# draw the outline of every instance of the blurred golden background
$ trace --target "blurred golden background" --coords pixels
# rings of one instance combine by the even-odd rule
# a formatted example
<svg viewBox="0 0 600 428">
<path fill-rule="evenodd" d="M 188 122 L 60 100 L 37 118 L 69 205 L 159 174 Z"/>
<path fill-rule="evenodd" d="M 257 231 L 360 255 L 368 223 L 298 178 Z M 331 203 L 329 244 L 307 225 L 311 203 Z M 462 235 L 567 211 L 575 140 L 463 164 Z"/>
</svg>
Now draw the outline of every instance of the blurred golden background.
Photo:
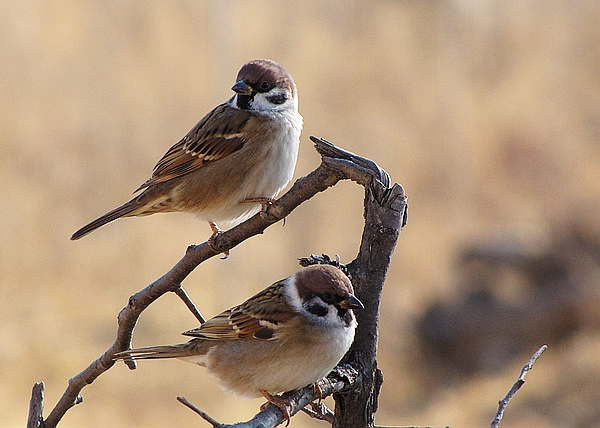
<svg viewBox="0 0 600 428">
<path fill-rule="evenodd" d="M 3 200 L 0 210 L 0 404 L 3 426 L 25 426 L 32 383 L 46 381 L 46 416 L 67 386 L 67 381 L 103 353 L 114 340 L 117 314 L 130 296 L 163 274 L 183 255 L 187 245 L 208 239 L 208 225 L 182 213 L 116 221 L 78 242 L 69 242 L 72 231 L 129 199 L 131 192 L 148 177 L 156 161 L 210 109 L 229 98 L 237 71 L 248 59 L 269 58 L 286 65 L 297 83 L 305 123 L 296 177 L 307 174 L 320 163 L 307 136 L 314 134 L 375 161 L 406 189 L 410 206 L 409 222 L 400 238 L 383 295 L 379 362 L 385 377 L 377 423 L 383 425 L 489 426 L 498 404 L 531 354 L 544 343 L 550 345 L 509 407 L 502 427 L 600 427 L 600 298 L 600 3 L 592 0 L 522 1 L 273 1 L 26 1 L 0 1 L 0 190 Z M 235 248 L 228 260 L 213 259 L 201 265 L 183 285 L 206 316 L 212 316 L 298 269 L 296 258 L 314 253 L 339 254 L 346 263 L 356 256 L 362 225 L 362 189 L 346 181 L 300 206 L 287 220 Z M 119 363 L 83 391 L 84 402 L 66 414 L 61 427 L 203 426 L 204 422 L 174 399 L 181 394 L 217 419 L 229 423 L 252 418 L 262 400 L 244 401 L 222 393 L 203 369 L 178 361 L 142 362 L 133 373 Z M 162 298 L 142 315 L 134 340 L 136 347 L 185 341 L 179 333 L 196 326 L 195 320 L 175 295 Z M 292 427 L 316 427 L 324 425 L 302 414 L 292 419 Z"/>
</svg>

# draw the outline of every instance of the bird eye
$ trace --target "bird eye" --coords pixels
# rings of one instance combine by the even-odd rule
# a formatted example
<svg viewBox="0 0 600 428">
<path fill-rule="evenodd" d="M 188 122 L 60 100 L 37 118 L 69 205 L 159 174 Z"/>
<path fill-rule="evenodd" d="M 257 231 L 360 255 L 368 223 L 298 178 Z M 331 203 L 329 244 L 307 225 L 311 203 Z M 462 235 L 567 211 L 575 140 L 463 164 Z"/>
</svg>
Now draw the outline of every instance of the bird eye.
<svg viewBox="0 0 600 428">
<path fill-rule="evenodd" d="M 329 292 L 325 292 L 323 295 L 324 300 L 328 302 L 333 301 L 333 294 Z"/>
<path fill-rule="evenodd" d="M 267 81 L 262 81 L 260 85 L 261 90 L 267 91 L 268 90 L 271 88 L 271 84 Z"/>
</svg>

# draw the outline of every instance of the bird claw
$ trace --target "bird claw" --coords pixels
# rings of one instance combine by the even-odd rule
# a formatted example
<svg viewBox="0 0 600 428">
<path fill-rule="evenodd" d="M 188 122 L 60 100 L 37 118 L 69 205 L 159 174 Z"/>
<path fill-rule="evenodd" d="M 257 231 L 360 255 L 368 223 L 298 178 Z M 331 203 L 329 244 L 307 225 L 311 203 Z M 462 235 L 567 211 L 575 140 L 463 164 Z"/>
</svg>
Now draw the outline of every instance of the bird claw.
<svg viewBox="0 0 600 428">
<path fill-rule="evenodd" d="M 212 235 L 209 238 L 207 242 L 211 248 L 215 251 L 220 253 L 222 251 L 216 247 L 215 243 L 215 239 L 218 235 L 223 233 L 223 232 L 218 226 L 215 222 L 209 222 L 209 225 L 212 231 Z M 226 250 L 222 252 L 223 256 L 220 258 L 223 260 L 228 258 L 229 254 L 229 250 Z"/>
<path fill-rule="evenodd" d="M 292 411 L 292 407 L 288 401 L 284 399 L 279 396 L 273 395 L 268 392 L 264 390 L 260 390 L 261 394 L 269 401 L 261 406 L 261 410 L 263 410 L 270 404 L 272 404 L 281 410 L 286 420 L 286 428 L 290 423 L 290 417 L 291 419 L 290 412 Z"/>
<path fill-rule="evenodd" d="M 318 398 L 319 402 L 319 406 L 321 403 L 323 398 L 323 394 L 322 389 L 319 383 L 322 382 L 322 379 L 313 384 L 313 389 L 315 394 Z"/>
<path fill-rule="evenodd" d="M 274 200 L 273 198 L 263 197 L 259 197 L 255 198 L 248 198 L 243 200 L 242 203 L 257 203 L 261 205 L 260 215 L 263 220 L 267 220 L 267 214 L 266 212 L 269 206 L 273 204 Z"/>
</svg>

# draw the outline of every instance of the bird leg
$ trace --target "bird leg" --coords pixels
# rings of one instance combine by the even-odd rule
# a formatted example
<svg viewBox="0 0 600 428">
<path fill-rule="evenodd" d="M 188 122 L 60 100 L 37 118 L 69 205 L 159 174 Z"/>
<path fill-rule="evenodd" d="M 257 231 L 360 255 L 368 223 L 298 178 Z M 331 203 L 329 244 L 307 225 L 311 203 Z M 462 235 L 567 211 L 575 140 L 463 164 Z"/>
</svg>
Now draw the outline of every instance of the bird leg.
<svg viewBox="0 0 600 428">
<path fill-rule="evenodd" d="M 273 202 L 275 199 L 267 197 L 258 197 L 256 198 L 248 198 L 243 200 L 242 203 L 257 203 L 261 205 L 260 217 L 267 221 L 266 215 L 266 212 L 269 206 L 273 204 Z"/>
<path fill-rule="evenodd" d="M 285 426 L 289 426 L 290 420 L 290 413 L 292 408 L 289 402 L 279 396 L 275 396 L 271 394 L 265 390 L 260 390 L 260 393 L 269 401 L 262 406 L 261 405 L 261 410 L 269 404 L 269 403 L 274 405 L 279 408 L 282 412 L 287 422 Z"/>
<path fill-rule="evenodd" d="M 315 395 L 318 397 L 319 403 L 320 405 L 321 403 L 323 398 L 323 394 L 322 389 L 319 383 L 323 381 L 322 379 L 312 384 Z"/>
<path fill-rule="evenodd" d="M 220 251 L 215 245 L 215 238 L 220 234 L 224 232 L 218 227 L 218 226 L 215 222 L 209 221 L 209 225 L 212 231 L 212 234 L 207 241 L 210 247 L 215 251 L 220 252 Z M 223 252 L 223 257 L 221 257 L 222 260 L 226 259 L 229 255 L 229 250 L 227 250 Z"/>
</svg>

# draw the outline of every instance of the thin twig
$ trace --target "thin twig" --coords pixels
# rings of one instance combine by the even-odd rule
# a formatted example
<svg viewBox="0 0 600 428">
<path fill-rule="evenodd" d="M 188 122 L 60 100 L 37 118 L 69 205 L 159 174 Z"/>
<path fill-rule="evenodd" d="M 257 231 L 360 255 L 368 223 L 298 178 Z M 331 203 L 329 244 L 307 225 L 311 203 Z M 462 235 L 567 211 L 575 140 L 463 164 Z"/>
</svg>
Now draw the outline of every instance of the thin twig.
<svg viewBox="0 0 600 428">
<path fill-rule="evenodd" d="M 324 254 L 319 256 L 312 254 L 308 257 L 299 258 L 299 264 L 303 267 L 319 264 L 326 264 L 331 265 L 338 268 L 343 271 L 347 275 L 349 275 L 348 269 L 345 265 L 340 262 L 340 258 L 337 253 L 332 260 L 328 255 Z"/>
<path fill-rule="evenodd" d="M 196 318 L 201 325 L 206 321 L 183 287 L 181 285 L 175 289 L 174 292 L 181 299 Z"/>
<path fill-rule="evenodd" d="M 526 365 L 522 369 L 519 377 L 512 387 L 503 400 L 499 401 L 499 407 L 495 417 L 491 424 L 491 428 L 497 428 L 503 416 L 506 407 L 511 399 L 522 386 L 525 382 L 524 379 L 527 373 L 532 369 L 533 365 L 542 354 L 547 348 L 547 345 L 543 345 L 530 359 Z"/>
<path fill-rule="evenodd" d="M 301 410 L 311 417 L 318 420 L 322 420 L 332 424 L 334 416 L 334 412 L 322 403 L 317 403 L 314 402 L 310 403 L 311 409 L 306 407 Z"/>
<path fill-rule="evenodd" d="M 220 423 L 203 411 L 187 400 L 185 397 L 180 396 L 176 398 L 178 401 L 186 406 L 196 413 L 201 417 L 208 422 L 215 428 L 221 428 L 222 426 Z"/>
</svg>

